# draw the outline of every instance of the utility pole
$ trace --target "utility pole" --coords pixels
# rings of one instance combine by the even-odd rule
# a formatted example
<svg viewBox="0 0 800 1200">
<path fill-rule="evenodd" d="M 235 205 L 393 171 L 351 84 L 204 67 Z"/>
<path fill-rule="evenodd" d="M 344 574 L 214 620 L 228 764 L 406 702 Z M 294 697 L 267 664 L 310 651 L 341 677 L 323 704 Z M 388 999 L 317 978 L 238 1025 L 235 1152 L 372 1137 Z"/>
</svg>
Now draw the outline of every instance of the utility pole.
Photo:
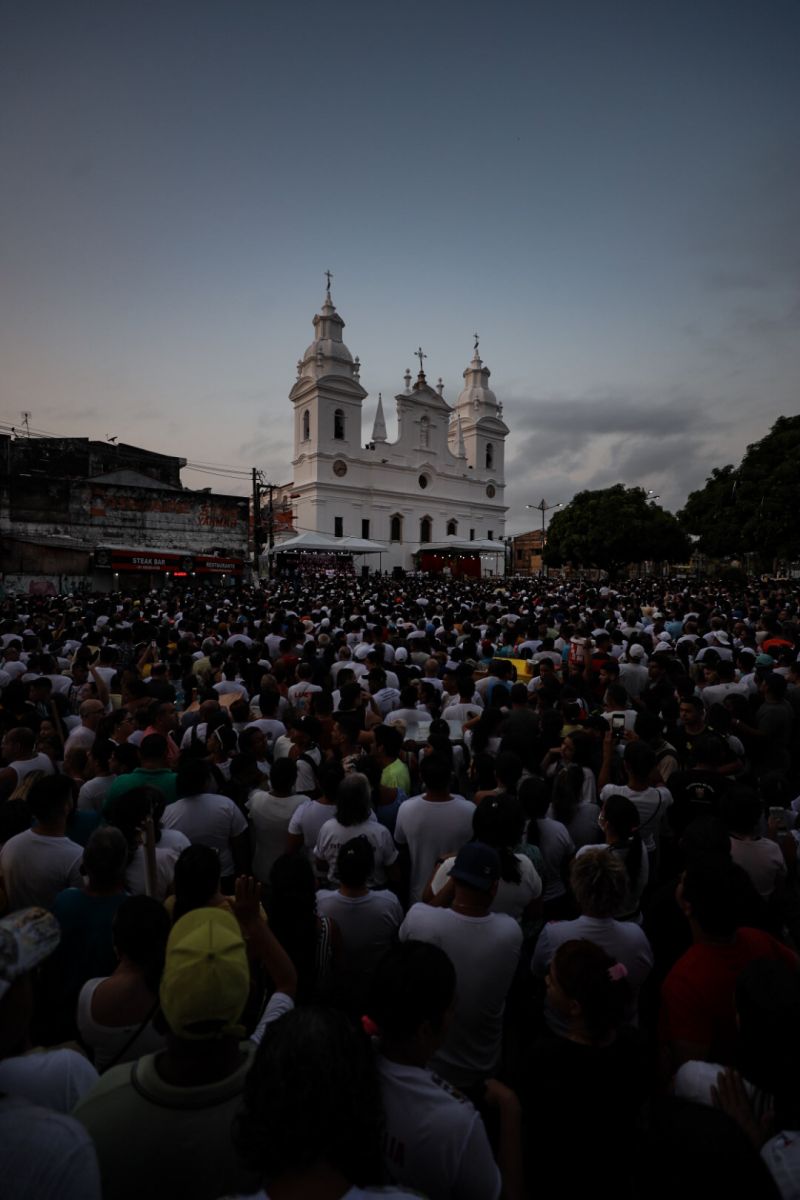
<svg viewBox="0 0 800 1200">
<path fill-rule="evenodd" d="M 253 534 L 253 569 L 255 578 L 258 578 L 260 562 L 260 548 L 265 540 L 270 550 L 274 547 L 274 484 L 265 480 L 263 472 L 254 467 L 252 471 Z M 268 507 L 267 528 L 265 532 L 262 521 L 262 501 L 265 493 L 268 497 Z"/>
<path fill-rule="evenodd" d="M 254 579 L 258 579 L 259 569 L 259 550 L 261 542 L 261 522 L 260 501 L 261 495 L 259 473 L 258 468 L 252 467 L 252 474 L 253 533 L 253 565 Z"/>
<path fill-rule="evenodd" d="M 549 504 L 543 497 L 538 504 L 527 504 L 525 508 L 537 510 L 541 512 L 541 556 L 542 572 L 546 577 L 547 571 L 544 563 L 545 541 L 546 537 L 545 530 L 545 516 L 548 511 L 562 507 L 561 501 L 555 504 Z"/>
</svg>

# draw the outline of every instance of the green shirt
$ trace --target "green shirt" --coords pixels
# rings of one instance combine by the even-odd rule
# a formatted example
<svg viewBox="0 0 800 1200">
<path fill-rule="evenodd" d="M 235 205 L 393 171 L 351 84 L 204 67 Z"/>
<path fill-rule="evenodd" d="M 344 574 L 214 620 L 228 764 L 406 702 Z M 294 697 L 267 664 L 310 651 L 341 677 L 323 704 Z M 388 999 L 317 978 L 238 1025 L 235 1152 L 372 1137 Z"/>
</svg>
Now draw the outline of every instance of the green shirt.
<svg viewBox="0 0 800 1200">
<path fill-rule="evenodd" d="M 383 769 L 380 780 L 381 785 L 386 787 L 402 789 L 408 796 L 411 791 L 411 783 L 409 769 L 401 759 L 397 759 Z"/>
<path fill-rule="evenodd" d="M 107 815 L 114 800 L 119 796 L 137 787 L 147 786 L 156 788 L 164 795 L 166 805 L 176 800 L 176 773 L 168 768 L 149 768 L 137 767 L 132 772 L 116 777 L 103 802 L 103 814 Z"/>
</svg>

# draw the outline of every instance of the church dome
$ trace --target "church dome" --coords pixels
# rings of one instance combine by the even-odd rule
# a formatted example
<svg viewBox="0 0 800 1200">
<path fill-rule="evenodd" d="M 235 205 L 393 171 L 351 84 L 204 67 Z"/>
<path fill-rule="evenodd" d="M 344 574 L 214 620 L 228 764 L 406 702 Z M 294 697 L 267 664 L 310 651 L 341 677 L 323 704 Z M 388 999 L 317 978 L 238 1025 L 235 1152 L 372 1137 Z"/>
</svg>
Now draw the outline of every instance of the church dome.
<svg viewBox="0 0 800 1200">
<path fill-rule="evenodd" d="M 320 312 L 313 319 L 315 338 L 305 351 L 300 366 L 300 375 L 316 378 L 326 375 L 337 374 L 352 378 L 358 374 L 352 355 L 342 339 L 342 332 L 345 323 L 336 310 L 328 290 Z"/>
<path fill-rule="evenodd" d="M 464 370 L 463 375 L 465 385 L 458 398 L 456 408 L 463 409 L 467 407 L 484 411 L 494 412 L 498 410 L 498 403 L 495 394 L 489 386 L 490 369 L 480 359 L 476 340 L 473 357 L 468 367 Z"/>
</svg>

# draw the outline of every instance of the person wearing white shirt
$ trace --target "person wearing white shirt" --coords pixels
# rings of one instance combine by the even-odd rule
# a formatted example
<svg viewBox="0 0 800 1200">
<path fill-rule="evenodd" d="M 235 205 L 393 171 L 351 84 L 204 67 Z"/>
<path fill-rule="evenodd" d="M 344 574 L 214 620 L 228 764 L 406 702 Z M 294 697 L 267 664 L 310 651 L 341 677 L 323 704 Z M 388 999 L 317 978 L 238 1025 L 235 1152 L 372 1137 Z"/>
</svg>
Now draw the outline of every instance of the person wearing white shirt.
<svg viewBox="0 0 800 1200">
<path fill-rule="evenodd" d="M 429 1070 L 427 1064 L 445 1039 L 449 1012 L 456 990 L 456 972 L 445 950 L 429 942 L 408 941 L 395 947 L 379 964 L 368 996 L 367 1013 L 380 1030 L 377 1059 L 385 1115 L 384 1164 L 388 1178 L 435 1200 L 497 1200 L 502 1192 L 511 1197 L 519 1194 L 521 1159 L 518 1104 L 513 1093 L 493 1079 L 486 1082 L 483 1101 L 499 1118 L 501 1126 L 499 1161 L 495 1162 L 482 1118 L 467 1097 Z"/>
<path fill-rule="evenodd" d="M 458 850 L 472 835 L 472 821 L 476 806 L 462 796 L 450 794 L 449 787 L 451 768 L 446 759 L 436 754 L 424 756 L 420 766 L 420 775 L 427 789 L 424 793 L 403 802 L 398 810 L 394 837 L 398 846 L 407 848 L 410 861 L 409 902 L 413 904 L 420 900 L 437 861 Z"/>
<path fill-rule="evenodd" d="M 252 825 L 254 840 L 252 869 L 254 876 L 264 884 L 268 882 L 271 869 L 276 859 L 286 851 L 288 833 L 292 817 L 301 806 L 309 802 L 307 797 L 294 790 L 297 777 L 297 765 L 295 760 L 286 757 L 278 760 L 273 766 L 269 792 L 256 787 L 249 795 L 246 806 Z"/>
<path fill-rule="evenodd" d="M 455 890 L 451 908 L 438 908 L 423 904 L 414 904 L 400 928 L 400 941 L 416 940 L 433 943 L 445 951 L 456 970 L 456 996 L 453 1017 L 442 1044 L 431 1058 L 430 1067 L 459 1089 L 476 1087 L 494 1073 L 500 1058 L 505 1000 L 517 969 L 523 934 L 518 923 L 508 915 L 489 912 L 500 875 L 500 861 L 495 849 L 478 842 L 470 842 L 461 848 L 451 869 Z"/>
<path fill-rule="evenodd" d="M 52 909 L 57 894 L 67 887 L 82 887 L 83 882 L 80 869 L 83 857 L 83 848 L 66 836 L 67 819 L 72 810 L 71 781 L 64 775 L 51 775 L 36 781 L 31 788 L 28 798 L 29 809 L 35 821 L 34 827 L 9 838 L 0 852 L 0 869 L 11 912 L 31 905 Z"/>
<path fill-rule="evenodd" d="M 319 872 L 327 871 L 327 880 L 338 885 L 337 865 L 340 850 L 345 843 L 359 836 L 365 836 L 373 848 L 374 865 L 368 879 L 368 887 L 384 887 L 390 874 L 397 874 L 392 869 L 398 857 L 398 851 L 388 830 L 377 822 L 371 803 L 371 789 L 366 777 L 357 772 L 350 772 L 340 783 L 336 796 L 336 814 L 321 827 L 313 853 Z"/>
<path fill-rule="evenodd" d="M 367 882 L 374 871 L 374 849 L 368 837 L 361 835 L 350 839 L 341 846 L 335 870 L 340 882 L 338 890 L 321 890 L 317 892 L 317 911 L 320 916 L 332 918 L 340 931 L 342 943 L 342 960 L 337 971 L 340 990 L 352 1009 L 360 1014 L 363 1010 L 364 991 L 377 962 L 395 940 L 403 918 L 403 908 L 392 891 L 370 889 Z"/>
<path fill-rule="evenodd" d="M 176 787 L 178 799 L 165 808 L 162 819 L 164 829 L 177 829 L 187 837 L 192 844 L 199 843 L 210 847 L 219 853 L 221 879 L 229 880 L 246 869 L 249 864 L 247 841 L 247 821 L 235 803 L 226 796 L 206 790 L 209 780 L 208 764 L 203 760 L 192 759 L 180 765 Z"/>
<path fill-rule="evenodd" d="M 573 893 L 582 915 L 578 919 L 552 922 L 545 926 L 537 942 L 531 965 L 532 974 L 543 978 L 556 951 L 565 942 L 584 938 L 600 946 L 616 961 L 623 963 L 632 992 L 632 1000 L 626 1015 L 627 1022 L 634 1026 L 638 1023 L 637 1006 L 639 988 L 651 971 L 654 961 L 650 944 L 644 932 L 635 922 L 616 920 L 612 914 L 622 910 L 629 888 L 627 873 L 621 859 L 609 853 L 605 847 L 585 850 L 573 860 L 570 878 Z M 550 1004 L 548 996 L 545 1005 L 545 1021 L 554 1033 L 565 1037 L 568 1027 L 564 1014 Z"/>
</svg>

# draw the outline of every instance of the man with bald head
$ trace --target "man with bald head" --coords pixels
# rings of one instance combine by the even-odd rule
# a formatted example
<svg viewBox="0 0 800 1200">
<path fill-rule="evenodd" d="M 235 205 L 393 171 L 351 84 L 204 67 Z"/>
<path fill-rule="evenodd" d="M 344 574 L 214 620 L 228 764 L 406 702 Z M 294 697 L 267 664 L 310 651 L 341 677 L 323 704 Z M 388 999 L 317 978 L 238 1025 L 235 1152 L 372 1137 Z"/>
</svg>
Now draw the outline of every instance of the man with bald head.
<svg viewBox="0 0 800 1200">
<path fill-rule="evenodd" d="M 102 718 L 105 714 L 105 708 L 101 700 L 90 698 L 81 702 L 79 709 L 80 725 L 71 731 L 66 741 L 64 751 L 66 755 L 71 750 L 77 748 L 90 750 L 95 740 L 97 729 Z"/>
</svg>

